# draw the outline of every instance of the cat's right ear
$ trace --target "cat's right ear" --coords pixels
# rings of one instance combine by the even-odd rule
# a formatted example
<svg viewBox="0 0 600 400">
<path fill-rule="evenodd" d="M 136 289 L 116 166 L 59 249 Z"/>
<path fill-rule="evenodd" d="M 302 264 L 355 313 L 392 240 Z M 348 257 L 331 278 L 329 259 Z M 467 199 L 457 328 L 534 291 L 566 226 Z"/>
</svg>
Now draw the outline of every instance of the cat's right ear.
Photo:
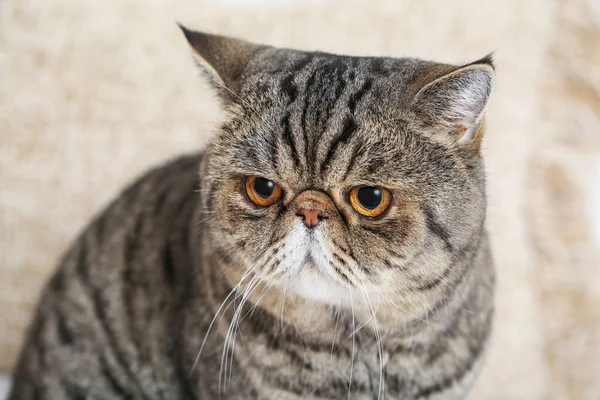
<svg viewBox="0 0 600 400">
<path fill-rule="evenodd" d="M 478 134 L 485 110 L 494 85 L 494 64 L 490 54 L 482 59 L 458 68 L 438 78 L 421 89 L 415 97 L 413 105 L 421 114 L 437 123 L 451 127 L 456 134 L 454 136 L 460 144 L 467 144 L 471 143 L 478 145 L 481 138 Z"/>
<path fill-rule="evenodd" d="M 240 84 L 240 79 L 249 60 L 254 53 L 261 48 L 266 47 L 241 40 L 224 36 L 193 31 L 178 23 L 190 46 L 196 62 L 202 73 L 207 76 L 222 98 L 227 102 L 236 102 L 240 100 L 237 94 Z"/>
</svg>

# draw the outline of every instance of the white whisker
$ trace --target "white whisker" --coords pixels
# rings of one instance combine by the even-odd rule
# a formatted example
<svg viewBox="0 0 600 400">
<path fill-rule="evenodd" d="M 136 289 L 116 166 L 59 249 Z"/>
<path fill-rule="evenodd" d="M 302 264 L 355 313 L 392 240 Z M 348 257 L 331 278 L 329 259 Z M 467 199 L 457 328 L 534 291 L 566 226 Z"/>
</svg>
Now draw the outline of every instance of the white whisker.
<svg viewBox="0 0 600 400">
<path fill-rule="evenodd" d="M 250 282 L 244 291 L 241 302 L 238 306 L 230 323 L 224 342 L 223 353 L 221 359 L 221 364 L 219 378 L 219 393 L 227 386 L 227 368 L 229 360 L 229 354 L 231 350 L 232 335 L 236 326 L 237 321 L 245 303 L 249 297 L 251 293 L 256 287 L 259 281 L 259 274 L 257 273 L 252 278 Z M 231 364 L 233 364 L 233 352 L 231 355 Z M 230 370 L 234 367 L 230 364 Z"/>
<path fill-rule="evenodd" d="M 353 375 L 353 370 L 355 351 L 355 337 L 353 334 L 352 339 L 352 347 L 351 364 L 349 381 L 348 392 L 348 400 L 350 400 L 352 383 Z M 352 316 L 352 322 L 353 330 L 355 330 L 355 313 L 353 301 L 353 296 L 351 291 L 350 293 L 351 298 Z"/>
<path fill-rule="evenodd" d="M 252 108 L 250 104 L 242 98 L 236 93 L 230 89 L 223 83 L 216 79 L 210 74 L 205 74 L 208 78 L 214 82 L 214 83 L 223 88 L 230 93 L 240 100 L 243 104 L 250 108 Z"/>
<path fill-rule="evenodd" d="M 429 325 L 433 325 L 431 322 L 411 313 L 395 304 L 394 302 L 381 293 L 381 291 L 378 291 L 379 295 L 391 305 L 410 316 L 425 323 Z"/>
<path fill-rule="evenodd" d="M 284 318 L 283 320 L 285 297 L 286 293 L 288 284 L 287 278 L 284 282 L 284 288 L 283 293 L 281 298 L 280 317 L 280 322 L 281 334 L 284 334 Z"/>
<path fill-rule="evenodd" d="M 372 318 L 372 314 L 366 321 L 361 324 L 353 331 L 348 335 L 346 339 L 347 339 L 359 332 L 359 331 L 371 321 L 373 317 Z"/>
<path fill-rule="evenodd" d="M 249 299 L 253 292 L 259 284 L 263 277 L 261 272 L 268 268 L 277 259 L 271 259 L 272 254 L 263 254 L 262 258 L 266 259 L 257 270 L 244 291 L 242 295 L 242 300 L 235 311 L 225 338 L 223 352 L 221 359 L 221 365 L 219 377 L 219 392 L 227 386 L 227 378 L 228 364 L 229 366 L 229 377 L 231 377 L 233 366 L 233 361 L 235 345 L 235 333 L 239 323 L 241 314 L 245 304 Z M 234 300 L 237 300 L 237 296 Z"/>
<path fill-rule="evenodd" d="M 200 348 L 189 374 L 191 376 L 199 361 L 202 352 L 206 343 L 209 334 L 215 322 L 218 317 L 220 312 L 232 294 L 238 291 L 239 288 L 243 282 L 250 274 L 252 272 L 249 268 L 244 274 L 236 286 L 232 288 L 228 295 L 226 297 L 221 304 L 212 320 L 206 333 Z"/>
<path fill-rule="evenodd" d="M 381 334 L 378 322 L 376 317 L 375 310 L 374 310 L 370 299 L 368 295 L 365 291 L 362 291 L 363 296 L 367 302 L 371 311 L 376 339 L 379 357 L 380 371 L 380 376 L 378 394 L 378 399 L 380 399 L 385 392 L 384 381 L 383 351 L 383 343 Z"/>
<path fill-rule="evenodd" d="M 333 336 L 331 349 L 330 356 L 330 363 L 333 356 L 334 345 L 336 340 L 336 336 L 339 322 L 340 311 L 341 305 L 341 292 L 339 295 L 338 304 L 337 308 L 335 310 L 335 326 Z"/>
</svg>

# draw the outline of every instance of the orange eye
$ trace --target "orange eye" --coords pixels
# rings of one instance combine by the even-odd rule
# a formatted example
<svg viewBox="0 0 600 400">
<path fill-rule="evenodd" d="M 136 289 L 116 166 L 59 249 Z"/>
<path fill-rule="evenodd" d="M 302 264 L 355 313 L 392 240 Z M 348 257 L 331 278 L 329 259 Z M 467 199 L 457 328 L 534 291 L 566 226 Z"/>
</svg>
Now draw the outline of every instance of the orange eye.
<svg viewBox="0 0 600 400">
<path fill-rule="evenodd" d="M 272 181 L 264 178 L 253 176 L 246 177 L 245 186 L 246 193 L 249 200 L 256 205 L 263 207 L 267 207 L 272 205 L 281 199 L 282 195 L 282 190 L 279 185 Z"/>
<path fill-rule="evenodd" d="M 381 215 L 388 209 L 391 202 L 391 193 L 386 189 L 377 187 L 363 186 L 352 188 L 349 195 L 350 204 L 357 212 L 363 216 L 370 217 L 376 217 Z"/>
</svg>

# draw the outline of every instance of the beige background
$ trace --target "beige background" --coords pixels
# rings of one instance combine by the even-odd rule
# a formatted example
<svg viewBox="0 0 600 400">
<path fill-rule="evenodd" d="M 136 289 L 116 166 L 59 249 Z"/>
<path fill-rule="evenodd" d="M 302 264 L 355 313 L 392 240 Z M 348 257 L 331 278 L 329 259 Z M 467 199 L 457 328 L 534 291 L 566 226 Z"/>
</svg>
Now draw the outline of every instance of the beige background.
<svg viewBox="0 0 600 400">
<path fill-rule="evenodd" d="M 416 1 L 368 1 L 350 0 L 279 2 L 266 5 L 194 0 L 0 0 L 0 368 L 10 371 L 40 289 L 67 245 L 94 213 L 107 203 L 127 181 L 148 167 L 177 153 L 198 149 L 207 140 L 220 112 L 193 67 L 185 42 L 172 21 L 179 20 L 192 27 L 273 44 L 362 55 L 419 56 L 449 62 L 467 62 L 496 49 L 498 84 L 490 108 L 485 150 L 489 170 L 490 224 L 498 270 L 496 329 L 487 365 L 471 399 L 600 399 L 600 143 L 600 2 L 594 0 Z"/>
</svg>

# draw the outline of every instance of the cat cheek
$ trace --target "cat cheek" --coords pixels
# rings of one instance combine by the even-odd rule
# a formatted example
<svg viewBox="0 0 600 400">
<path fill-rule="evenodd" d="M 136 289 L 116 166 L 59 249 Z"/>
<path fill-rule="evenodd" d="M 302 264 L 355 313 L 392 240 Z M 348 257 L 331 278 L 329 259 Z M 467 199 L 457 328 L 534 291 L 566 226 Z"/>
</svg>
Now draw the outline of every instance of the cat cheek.
<svg viewBox="0 0 600 400">
<path fill-rule="evenodd" d="M 357 261 L 366 265 L 371 264 L 384 268 L 391 265 L 398 266 L 413 256 L 421 250 L 424 240 L 424 233 L 421 227 L 417 215 L 405 212 L 398 212 L 389 215 L 387 219 L 369 225 L 363 224 L 360 229 L 355 230 L 351 236 L 351 245 L 357 255 Z"/>
</svg>

